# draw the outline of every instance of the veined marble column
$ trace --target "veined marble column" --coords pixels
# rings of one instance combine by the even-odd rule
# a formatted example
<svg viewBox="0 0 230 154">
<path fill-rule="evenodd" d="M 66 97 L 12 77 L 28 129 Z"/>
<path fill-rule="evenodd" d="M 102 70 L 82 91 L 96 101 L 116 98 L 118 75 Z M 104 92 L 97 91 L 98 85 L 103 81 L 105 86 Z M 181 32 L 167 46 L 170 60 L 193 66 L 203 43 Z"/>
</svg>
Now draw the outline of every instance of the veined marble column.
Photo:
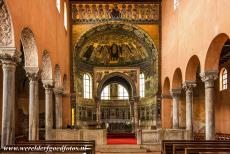
<svg viewBox="0 0 230 154">
<path fill-rule="evenodd" d="M 206 133 L 206 140 L 215 140 L 215 116 L 214 99 L 214 92 L 215 94 L 214 87 L 214 82 L 218 77 L 218 71 L 209 71 L 211 72 L 200 73 L 202 81 L 205 83 L 205 114 L 206 130 L 205 135 Z"/>
<path fill-rule="evenodd" d="M 49 140 L 50 132 L 51 129 L 53 129 L 53 100 L 52 102 L 53 96 L 53 81 L 51 80 L 49 81 L 43 81 L 43 85 L 45 89 L 45 139 L 48 140 Z"/>
<path fill-rule="evenodd" d="M 136 133 L 139 128 L 139 123 L 138 108 L 138 104 L 140 100 L 140 98 L 138 97 L 134 97 L 133 107 L 134 121 L 134 129 Z"/>
<path fill-rule="evenodd" d="M 1 55 L 0 54 L 0 58 L 2 62 L 3 74 L 3 90 L 2 113 L 2 123 L 1 142 L 1 147 L 5 146 L 6 145 L 14 144 L 15 134 L 15 76 L 16 64 L 18 60 L 18 56 L 12 56 L 5 54 Z"/>
<path fill-rule="evenodd" d="M 139 130 L 139 123 L 138 110 L 138 102 L 135 101 L 134 104 L 134 120 L 135 130 L 136 132 L 138 128 Z"/>
<path fill-rule="evenodd" d="M 132 131 L 134 132 L 135 130 L 135 124 L 134 111 L 134 102 L 132 99 L 130 102 L 129 100 L 130 106 L 130 119 L 132 127 Z"/>
<path fill-rule="evenodd" d="M 62 129 L 62 103 L 63 89 L 61 88 L 54 88 L 55 100 L 55 113 L 56 119 L 55 117 L 56 123 L 56 129 Z"/>
<path fill-rule="evenodd" d="M 97 128 L 101 128 L 101 108 L 99 99 L 95 99 L 96 101 L 96 116 Z"/>
<path fill-rule="evenodd" d="M 186 94 L 186 129 L 188 133 L 188 134 L 187 138 L 189 139 L 193 139 L 193 115 L 192 117 L 193 109 L 193 89 L 196 85 L 195 81 L 186 81 L 183 85 L 184 90 L 185 88 Z"/>
<path fill-rule="evenodd" d="M 28 68 L 25 68 L 25 69 L 27 72 L 27 76 L 29 79 L 30 80 L 29 85 L 29 140 L 38 140 L 39 138 L 39 97 L 38 80 L 38 74 L 39 68 L 34 68 L 33 71 L 29 71 Z"/>
<path fill-rule="evenodd" d="M 180 99 L 181 89 L 173 89 L 172 88 L 171 93 L 173 100 L 173 110 L 172 108 L 173 112 L 173 129 L 178 129 L 179 127 L 179 103 Z"/>
</svg>

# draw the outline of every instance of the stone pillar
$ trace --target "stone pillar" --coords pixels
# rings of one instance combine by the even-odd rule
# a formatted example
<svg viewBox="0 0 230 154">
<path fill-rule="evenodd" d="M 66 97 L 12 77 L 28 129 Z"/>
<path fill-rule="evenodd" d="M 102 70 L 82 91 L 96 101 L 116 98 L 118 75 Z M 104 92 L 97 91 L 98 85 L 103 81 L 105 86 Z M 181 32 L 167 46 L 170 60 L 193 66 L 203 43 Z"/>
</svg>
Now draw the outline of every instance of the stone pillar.
<svg viewBox="0 0 230 154">
<path fill-rule="evenodd" d="M 45 89 L 45 139 L 48 140 L 50 139 L 50 130 L 53 129 L 53 89 L 52 91 L 53 87 L 53 81 L 51 80 L 46 81 L 48 80 L 44 81 L 43 80 L 43 85 Z"/>
<path fill-rule="evenodd" d="M 193 113 L 193 89 L 196 85 L 195 81 L 186 81 L 183 85 L 183 87 L 186 93 L 186 128 L 188 135 L 187 134 L 187 139 L 193 139 L 193 115 L 192 117 Z"/>
<path fill-rule="evenodd" d="M 138 102 L 134 101 L 134 125 L 136 133 L 139 128 L 139 123 L 138 110 Z"/>
<path fill-rule="evenodd" d="M 97 128 L 101 128 L 101 108 L 99 99 L 96 98 L 95 101 L 96 99 L 96 116 Z"/>
<path fill-rule="evenodd" d="M 130 119 L 132 127 L 132 132 L 135 132 L 135 124 L 134 111 L 134 102 L 132 99 L 130 102 L 129 100 L 130 106 Z"/>
<path fill-rule="evenodd" d="M 54 89 L 55 99 L 55 115 L 56 125 L 56 129 L 62 129 L 62 103 L 63 89 L 61 88 L 56 88 Z"/>
<path fill-rule="evenodd" d="M 38 140 L 39 138 L 39 98 L 38 79 L 38 74 L 39 68 L 37 68 L 33 69 L 36 71 L 28 71 L 28 68 L 25 68 L 25 69 L 27 72 L 27 76 L 29 79 L 30 80 L 29 85 L 29 140 Z"/>
<path fill-rule="evenodd" d="M 14 144 L 15 134 L 15 77 L 16 63 L 18 60 L 17 56 L 12 56 L 8 55 L 4 54 L 6 55 L 0 55 L 0 58 L 2 62 L 3 74 L 3 90 L 2 113 L 2 123 L 1 142 L 1 147 L 5 146 L 6 145 Z"/>
<path fill-rule="evenodd" d="M 132 100 L 133 102 L 133 109 L 134 123 L 134 129 L 136 133 L 137 133 L 137 132 L 139 128 L 139 122 L 138 109 L 139 97 L 134 97 L 134 100 Z"/>
<path fill-rule="evenodd" d="M 214 99 L 214 93 L 215 95 L 214 86 L 214 82 L 218 77 L 218 71 L 211 71 L 209 72 L 201 73 L 201 78 L 202 80 L 205 84 L 205 113 L 206 129 L 206 133 L 205 131 L 206 136 L 206 140 L 215 140 L 215 116 Z"/>
<path fill-rule="evenodd" d="M 173 89 L 172 88 L 171 93 L 173 100 L 173 110 L 172 108 L 173 112 L 173 129 L 178 129 L 179 127 L 179 103 L 180 99 L 181 89 Z"/>
</svg>

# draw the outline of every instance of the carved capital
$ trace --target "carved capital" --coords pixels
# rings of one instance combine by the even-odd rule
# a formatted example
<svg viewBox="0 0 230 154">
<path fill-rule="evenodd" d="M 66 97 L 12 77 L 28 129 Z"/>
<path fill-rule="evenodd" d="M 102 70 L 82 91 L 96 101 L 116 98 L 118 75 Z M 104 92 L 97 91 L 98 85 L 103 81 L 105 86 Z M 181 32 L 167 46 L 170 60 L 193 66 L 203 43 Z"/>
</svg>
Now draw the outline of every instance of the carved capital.
<svg viewBox="0 0 230 154">
<path fill-rule="evenodd" d="M 55 95 L 61 95 L 62 96 L 64 92 L 63 89 L 64 88 L 54 88 L 53 91 Z"/>
<path fill-rule="evenodd" d="M 213 88 L 214 86 L 214 79 L 215 81 L 218 77 L 218 71 L 217 70 L 215 71 L 209 71 L 202 73 L 200 73 L 201 79 L 205 84 L 205 88 Z"/>
<path fill-rule="evenodd" d="M 172 89 L 170 92 L 172 97 L 179 97 L 181 94 L 181 89 Z"/>
<path fill-rule="evenodd" d="M 187 92 L 192 92 L 194 87 L 196 87 L 196 82 L 194 81 L 185 81 L 183 84 L 183 89 Z"/>
<path fill-rule="evenodd" d="M 46 90 L 50 90 L 54 87 L 54 83 L 53 80 L 42 80 L 43 86 Z"/>
<path fill-rule="evenodd" d="M 26 75 L 29 79 L 31 81 L 35 81 L 39 80 L 40 75 L 39 68 L 37 67 L 25 67 Z"/>
<path fill-rule="evenodd" d="M 19 58 L 21 54 L 21 52 L 20 52 L 15 48 L 0 48 L 0 59 L 3 64 L 9 64 L 13 65 L 11 64 L 15 65 L 19 62 L 20 58 Z"/>
</svg>

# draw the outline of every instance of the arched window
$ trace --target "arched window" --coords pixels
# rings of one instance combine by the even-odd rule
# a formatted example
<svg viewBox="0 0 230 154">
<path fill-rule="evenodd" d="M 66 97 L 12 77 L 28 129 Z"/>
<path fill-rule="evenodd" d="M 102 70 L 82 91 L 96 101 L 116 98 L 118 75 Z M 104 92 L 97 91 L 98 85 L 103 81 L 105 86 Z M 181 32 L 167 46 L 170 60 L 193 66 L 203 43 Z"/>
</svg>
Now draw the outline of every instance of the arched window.
<svg viewBox="0 0 230 154">
<path fill-rule="evenodd" d="M 56 6 L 60 14 L 60 0 L 56 0 Z"/>
<path fill-rule="evenodd" d="M 87 99 L 91 99 L 92 97 L 92 80 L 90 75 L 86 74 L 84 74 L 83 79 L 84 94 L 84 98 Z"/>
<path fill-rule="evenodd" d="M 68 27 L 67 22 L 67 5 L 65 1 L 64 4 L 64 26 L 67 31 L 67 25 Z"/>
<path fill-rule="evenodd" d="M 221 90 L 226 90 L 227 88 L 227 83 L 228 85 L 227 79 L 228 81 L 227 70 L 224 68 L 222 68 L 220 72 L 220 78 L 219 76 L 220 80 L 220 90 L 223 91 Z"/>
<path fill-rule="evenodd" d="M 101 98 L 103 100 L 109 100 L 110 98 L 110 85 L 106 85 L 108 86 L 104 87 L 103 91 L 102 89 Z"/>
<path fill-rule="evenodd" d="M 141 73 L 140 76 L 140 95 L 141 99 L 143 97 L 145 97 L 145 78 L 143 73 Z"/>
<path fill-rule="evenodd" d="M 125 89 L 122 85 L 118 84 L 118 99 L 120 99 L 124 100 L 129 99 L 129 95 L 126 89 L 126 87 Z"/>
</svg>

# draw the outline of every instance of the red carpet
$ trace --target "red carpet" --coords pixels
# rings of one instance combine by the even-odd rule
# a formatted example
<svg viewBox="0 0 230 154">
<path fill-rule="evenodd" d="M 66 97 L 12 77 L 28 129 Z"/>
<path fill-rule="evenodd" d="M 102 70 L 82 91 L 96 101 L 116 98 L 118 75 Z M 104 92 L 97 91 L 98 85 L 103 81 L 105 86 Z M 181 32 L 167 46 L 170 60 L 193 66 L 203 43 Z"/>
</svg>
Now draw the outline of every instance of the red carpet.
<svg viewBox="0 0 230 154">
<path fill-rule="evenodd" d="M 137 142 L 136 138 L 107 138 L 107 144 L 137 144 Z"/>
</svg>

